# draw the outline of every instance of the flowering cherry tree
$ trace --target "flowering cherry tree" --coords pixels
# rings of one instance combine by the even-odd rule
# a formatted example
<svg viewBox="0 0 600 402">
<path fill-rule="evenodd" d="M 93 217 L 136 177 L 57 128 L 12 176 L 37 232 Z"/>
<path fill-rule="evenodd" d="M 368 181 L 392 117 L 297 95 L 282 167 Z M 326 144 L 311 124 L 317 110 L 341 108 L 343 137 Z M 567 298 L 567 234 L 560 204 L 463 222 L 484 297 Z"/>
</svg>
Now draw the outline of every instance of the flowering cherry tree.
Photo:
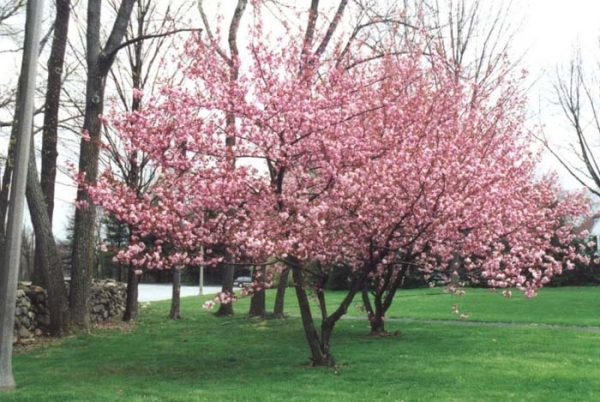
<svg viewBox="0 0 600 402">
<path fill-rule="evenodd" d="M 480 92 L 474 100 L 472 84 L 457 81 L 444 62 L 426 63 L 415 33 L 407 43 L 387 42 L 388 49 L 403 49 L 382 54 L 380 50 L 358 44 L 351 53 L 341 44 L 317 55 L 307 51 L 306 34 L 273 39 L 257 22 L 248 40 L 244 58 L 236 59 L 238 76 L 230 80 L 232 60 L 223 57 L 210 39 L 193 37 L 184 45 L 181 68 L 187 80 L 180 86 L 170 85 L 147 97 L 145 110 L 106 117 L 128 148 L 145 152 L 157 168 L 158 179 L 145 194 L 137 194 L 107 172 L 88 190 L 93 200 L 134 229 L 132 244 L 117 256 L 123 261 L 157 270 L 189 264 L 216 264 L 223 258 L 212 251 L 218 248 L 238 261 L 262 263 L 273 259 L 291 269 L 313 365 L 334 365 L 330 344 L 331 333 L 357 293 L 374 288 L 376 308 L 370 310 L 373 331 L 383 331 L 383 318 L 404 273 L 409 269 L 449 281 L 460 262 L 462 271 L 495 287 L 520 289 L 530 297 L 576 256 L 576 250 L 568 247 L 574 239 L 564 219 L 585 213 L 584 203 L 577 197 L 558 199 L 558 190 L 551 180 L 534 180 L 535 157 L 523 127 L 523 98 L 517 93 L 518 81 L 501 75 L 494 93 Z M 351 270 L 349 292 L 334 312 L 327 311 L 323 286 L 326 271 L 343 265 Z M 312 317 L 306 277 L 316 273 L 313 281 L 321 314 L 320 332 Z M 235 147 L 225 145 L 225 138 L 236 137 Z M 237 165 L 231 163 L 232 151 Z"/>
</svg>

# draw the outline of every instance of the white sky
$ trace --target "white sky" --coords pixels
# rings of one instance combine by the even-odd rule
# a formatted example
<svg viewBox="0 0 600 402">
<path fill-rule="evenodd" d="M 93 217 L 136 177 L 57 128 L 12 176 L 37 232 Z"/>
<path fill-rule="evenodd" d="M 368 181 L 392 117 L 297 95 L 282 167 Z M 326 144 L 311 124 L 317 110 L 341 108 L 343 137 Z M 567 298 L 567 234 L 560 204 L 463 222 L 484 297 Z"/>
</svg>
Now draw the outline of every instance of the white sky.
<svg viewBox="0 0 600 402">
<path fill-rule="evenodd" d="M 535 123 L 542 122 L 549 137 L 554 138 L 564 137 L 568 132 L 568 128 L 557 107 L 551 105 L 551 84 L 556 76 L 556 69 L 562 64 L 567 64 L 577 44 L 584 50 L 584 55 L 590 58 L 599 56 L 597 43 L 600 36 L 600 0 L 513 0 L 513 12 L 510 17 L 515 20 L 515 24 L 521 23 L 521 28 L 517 34 L 513 48 L 516 55 L 523 55 L 522 65 L 530 71 L 530 76 L 535 83 L 530 92 L 533 119 Z M 68 215 L 71 213 L 74 196 L 74 188 L 57 188 L 57 211 L 55 215 L 55 226 L 58 237 L 63 237 Z M 575 188 L 576 184 L 552 157 L 546 157 L 540 170 L 547 171 L 554 169 L 559 171 L 562 182 L 568 188 Z M 485 8 L 486 3 L 496 4 L 495 0 L 481 0 Z M 4 74 L 8 73 L 6 64 L 0 70 Z M 0 143 L 3 153 L 5 145 Z"/>
<path fill-rule="evenodd" d="M 585 59 L 589 62 L 598 59 L 599 53 L 598 38 L 600 38 L 600 2 L 595 0 L 514 0 L 516 6 L 523 7 L 523 24 L 518 34 L 514 49 L 520 52 L 525 52 L 522 65 L 528 69 L 535 83 L 530 92 L 531 113 L 535 116 L 533 123 L 543 123 L 546 135 L 554 144 L 566 146 L 570 133 L 570 129 L 555 102 L 555 95 L 552 89 L 552 83 L 556 80 L 557 70 L 561 65 L 566 66 L 577 47 L 581 47 Z M 547 155 L 541 168 L 542 171 L 557 170 L 564 186 L 569 189 L 578 188 L 579 184 L 563 169 L 553 156 Z"/>
</svg>

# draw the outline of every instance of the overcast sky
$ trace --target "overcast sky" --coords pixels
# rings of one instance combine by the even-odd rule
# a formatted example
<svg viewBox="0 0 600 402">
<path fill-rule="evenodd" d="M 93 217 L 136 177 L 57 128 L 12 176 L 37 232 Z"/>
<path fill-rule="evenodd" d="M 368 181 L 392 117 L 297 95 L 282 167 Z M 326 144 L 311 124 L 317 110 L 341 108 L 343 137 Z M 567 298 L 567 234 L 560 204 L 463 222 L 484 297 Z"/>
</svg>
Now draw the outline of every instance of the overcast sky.
<svg viewBox="0 0 600 402">
<path fill-rule="evenodd" d="M 551 84 L 556 80 L 558 67 L 567 65 L 576 48 L 580 47 L 587 62 L 598 60 L 599 52 L 598 39 L 600 35 L 600 2 L 595 0 L 513 0 L 518 7 L 516 14 L 523 12 L 523 23 L 518 34 L 514 49 L 518 52 L 524 52 L 523 64 L 530 72 L 532 79 L 536 81 L 530 92 L 531 110 L 537 121 L 543 123 L 545 132 L 551 140 L 558 144 L 569 138 L 569 128 L 556 105 Z M 546 156 L 541 170 L 546 171 L 553 169 L 558 171 L 564 186 L 571 189 L 580 186 L 560 166 L 553 156 Z"/>
<path fill-rule="evenodd" d="M 544 122 L 546 134 L 555 139 L 564 138 L 569 128 L 559 114 L 559 110 L 551 105 L 552 98 L 551 83 L 556 77 L 557 68 L 569 62 L 576 46 L 580 46 L 588 59 L 598 58 L 598 39 L 600 35 L 600 0 L 513 0 L 513 11 L 510 16 L 520 28 L 513 44 L 514 55 L 523 55 L 522 65 L 530 71 L 530 77 L 535 84 L 529 94 L 532 107 L 531 114 L 536 122 Z M 67 219 L 73 206 L 74 190 L 63 188 L 57 200 L 57 208 L 61 211 L 56 214 L 55 228 L 59 237 L 63 237 Z M 561 171 L 559 164 L 551 157 L 546 157 L 541 170 L 545 172 L 554 169 Z M 559 175 L 564 184 L 570 188 L 576 187 L 576 183 L 563 172 Z M 481 0 L 485 8 L 485 4 L 498 4 L 493 0 Z"/>
</svg>

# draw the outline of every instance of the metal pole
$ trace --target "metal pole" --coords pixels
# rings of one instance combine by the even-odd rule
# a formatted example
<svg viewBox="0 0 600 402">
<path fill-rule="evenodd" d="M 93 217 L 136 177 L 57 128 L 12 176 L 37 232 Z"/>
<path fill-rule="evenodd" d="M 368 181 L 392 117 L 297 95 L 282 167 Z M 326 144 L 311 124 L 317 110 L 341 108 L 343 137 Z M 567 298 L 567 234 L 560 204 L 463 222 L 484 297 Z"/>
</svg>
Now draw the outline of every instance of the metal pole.
<svg viewBox="0 0 600 402">
<path fill-rule="evenodd" d="M 30 145 L 32 129 L 38 54 L 43 6 L 43 0 L 28 0 L 27 5 L 24 48 L 22 63 L 17 94 L 16 119 L 18 134 L 12 184 L 10 191 L 10 196 L 6 237 L 0 268 L 0 390 L 14 389 L 15 385 L 12 369 L 12 348 L 18 275 L 21 250 L 21 236 Z"/>
</svg>

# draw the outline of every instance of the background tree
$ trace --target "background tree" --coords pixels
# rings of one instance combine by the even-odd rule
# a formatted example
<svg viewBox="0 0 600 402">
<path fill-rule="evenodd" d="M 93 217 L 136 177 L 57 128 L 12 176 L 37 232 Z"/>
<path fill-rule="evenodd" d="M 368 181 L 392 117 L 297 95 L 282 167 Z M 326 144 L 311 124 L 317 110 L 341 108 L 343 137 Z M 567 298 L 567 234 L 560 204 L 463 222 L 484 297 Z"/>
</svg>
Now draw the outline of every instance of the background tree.
<svg viewBox="0 0 600 402">
<path fill-rule="evenodd" d="M 115 86 L 123 110 L 140 111 L 143 107 L 140 94 L 147 90 L 151 91 L 157 80 L 176 79 L 170 74 L 159 74 L 158 70 L 165 68 L 165 58 L 169 48 L 173 46 L 178 37 L 176 33 L 184 29 L 182 23 L 168 35 L 156 34 L 167 32 L 173 25 L 172 21 L 180 21 L 193 7 L 189 4 L 159 3 L 149 0 L 137 0 L 125 37 L 125 43 L 131 43 L 116 59 L 110 71 L 110 77 Z M 146 155 L 135 150 L 125 153 L 116 133 L 106 130 L 106 136 L 108 143 L 105 154 L 108 160 L 103 162 L 116 166 L 122 180 L 142 194 L 154 180 L 155 172 Z M 124 320 L 128 321 L 137 317 L 138 269 L 130 263 L 126 272 L 127 296 Z M 126 228 L 127 232 L 132 233 L 131 228 Z M 138 38 L 148 38 L 143 41 Z"/>
<path fill-rule="evenodd" d="M 203 23 L 210 42 L 214 44 L 214 49 L 226 62 L 229 67 L 229 79 L 232 91 L 239 76 L 240 60 L 238 45 L 238 32 L 242 18 L 248 4 L 248 0 L 238 0 L 229 27 L 227 39 L 229 54 L 224 51 L 217 42 L 218 39 L 214 37 L 203 6 L 204 0 L 199 0 L 198 4 Z M 235 150 L 236 142 L 236 122 L 234 114 L 228 114 L 226 121 L 226 126 L 224 129 L 226 133 L 225 143 L 231 160 L 230 162 L 233 169 L 235 169 L 236 161 L 236 154 Z M 232 262 L 228 262 L 223 268 L 222 281 L 222 294 L 233 295 L 233 285 L 235 268 Z M 234 311 L 231 303 L 221 303 L 216 315 L 219 316 L 234 315 Z M 231 260 L 231 255 L 225 258 Z"/>
<path fill-rule="evenodd" d="M 46 94 L 44 106 L 44 118 L 42 135 L 41 168 L 40 182 L 48 215 L 48 219 L 51 226 L 53 216 L 56 179 L 57 170 L 59 110 L 63 76 L 63 69 L 67 44 L 71 4 L 70 0 L 57 0 L 56 5 L 56 15 L 54 23 L 54 32 L 49 59 L 47 64 L 48 68 Z M 43 278 L 47 275 L 41 272 L 43 265 L 41 249 L 42 245 L 38 243 L 35 266 L 39 268 L 34 273 L 33 282 L 45 288 L 49 285 Z"/>
<path fill-rule="evenodd" d="M 22 251 L 21 258 L 21 262 L 19 270 L 19 281 L 29 281 L 33 272 L 34 258 L 34 239 L 33 232 L 28 228 L 24 226 L 22 234 L 22 246 L 21 244 Z"/>
<path fill-rule="evenodd" d="M 565 169 L 582 185 L 595 195 L 600 197 L 600 169 L 598 163 L 597 137 L 600 132 L 600 112 L 598 76 L 595 72 L 600 64 L 596 61 L 588 65 L 582 55 L 580 50 L 572 59 L 566 69 L 559 72 L 554 88 L 558 104 L 570 128 L 567 145 L 554 147 L 547 138 L 543 139 L 547 147 Z"/>
<path fill-rule="evenodd" d="M 101 117 L 103 113 L 106 79 L 125 34 L 135 0 L 122 0 L 118 13 L 106 42 L 102 46 L 100 36 L 102 1 L 89 2 L 87 11 L 86 52 L 87 70 L 85 111 L 82 131 L 90 138 L 81 141 L 79 156 L 79 172 L 85 175 L 85 183 L 93 183 L 97 177 L 99 158 L 99 149 L 102 131 Z M 94 239 L 95 218 L 96 212 L 83 186 L 79 186 L 77 194 L 77 209 L 75 215 L 74 239 L 69 303 L 74 325 L 79 329 L 86 330 L 90 327 L 89 309 L 93 261 L 95 248 Z"/>
</svg>

